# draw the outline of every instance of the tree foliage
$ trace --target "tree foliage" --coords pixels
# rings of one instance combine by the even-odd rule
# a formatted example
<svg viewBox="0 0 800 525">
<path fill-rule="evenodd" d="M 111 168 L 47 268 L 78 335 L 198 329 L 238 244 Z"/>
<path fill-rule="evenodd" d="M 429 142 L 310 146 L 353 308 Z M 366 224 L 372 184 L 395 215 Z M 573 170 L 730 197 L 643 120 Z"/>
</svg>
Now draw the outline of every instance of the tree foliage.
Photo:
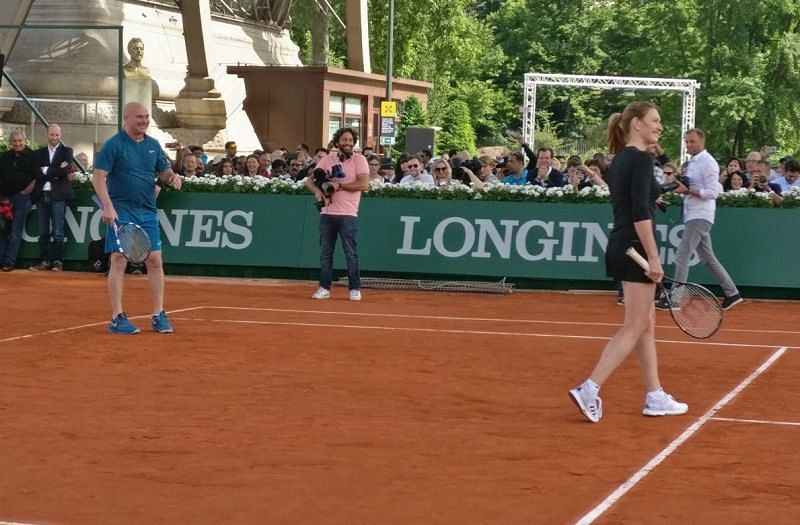
<svg viewBox="0 0 800 525">
<path fill-rule="evenodd" d="M 397 141 L 394 149 L 401 151 L 405 151 L 406 137 L 406 130 L 410 127 L 423 127 L 427 125 L 427 120 L 425 112 L 421 102 L 417 97 L 412 95 L 403 102 L 396 135 Z"/>
<path fill-rule="evenodd" d="M 442 117 L 442 129 L 438 134 L 436 140 L 438 152 L 442 152 L 452 150 L 468 150 L 473 156 L 476 152 L 475 143 L 475 134 L 472 124 L 469 109 L 466 103 L 460 100 L 456 100 L 447 106 Z"/>
<path fill-rule="evenodd" d="M 776 145 L 782 153 L 797 153 L 800 148 L 800 96 L 800 1 L 791 0 L 640 0 L 633 2 L 604 0 L 404 0 L 395 2 L 394 46 L 394 75 L 433 82 L 428 108 L 429 124 L 443 127 L 454 102 L 464 102 L 479 146 L 501 142 L 504 128 L 519 128 L 524 73 L 533 72 L 678 78 L 695 78 L 703 85 L 698 93 L 697 125 L 707 130 L 710 151 L 720 157 L 743 154 L 766 144 Z M 551 87 L 538 90 L 537 107 L 549 121 L 538 120 L 566 140 L 584 137 L 601 127 L 608 116 L 634 99 L 622 92 Z M 674 157 L 680 145 L 681 97 L 677 94 L 641 91 L 633 96 L 656 101 L 663 111 L 665 147 Z M 369 0 L 370 46 L 374 73 L 385 73 L 386 64 L 388 1 Z M 310 57 L 312 0 L 294 0 L 292 35 Z M 330 27 L 330 58 L 345 60 L 344 32 L 335 20 Z M 330 2 L 343 18 L 343 0 L 335 0 Z"/>
</svg>

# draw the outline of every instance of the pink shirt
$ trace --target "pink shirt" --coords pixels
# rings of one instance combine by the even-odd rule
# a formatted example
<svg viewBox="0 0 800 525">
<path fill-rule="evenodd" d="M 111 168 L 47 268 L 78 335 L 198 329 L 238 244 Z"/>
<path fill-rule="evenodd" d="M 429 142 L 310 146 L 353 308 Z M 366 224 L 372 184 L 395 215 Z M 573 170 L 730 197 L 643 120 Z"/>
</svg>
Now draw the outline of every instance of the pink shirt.
<svg viewBox="0 0 800 525">
<path fill-rule="evenodd" d="M 340 164 L 345 175 L 343 178 L 336 178 L 330 179 L 334 182 L 347 184 L 346 183 L 356 182 L 358 174 L 364 174 L 368 175 L 369 171 L 368 161 L 362 154 L 354 153 L 351 158 L 341 161 L 337 153 L 331 153 L 322 159 L 317 163 L 316 168 L 331 172 L 331 168 L 336 164 Z M 340 189 L 334 193 L 330 199 L 330 203 L 322 209 L 321 213 L 324 214 L 350 216 L 357 216 L 362 191 L 348 191 Z"/>
</svg>

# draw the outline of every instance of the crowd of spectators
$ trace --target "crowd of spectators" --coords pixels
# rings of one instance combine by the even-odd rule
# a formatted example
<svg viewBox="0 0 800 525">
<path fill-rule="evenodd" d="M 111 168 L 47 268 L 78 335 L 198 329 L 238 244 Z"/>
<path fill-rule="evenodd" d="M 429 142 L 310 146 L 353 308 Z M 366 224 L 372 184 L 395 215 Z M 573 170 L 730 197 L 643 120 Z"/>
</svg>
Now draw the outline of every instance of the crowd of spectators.
<svg viewBox="0 0 800 525">
<path fill-rule="evenodd" d="M 482 188 L 488 184 L 533 185 L 545 188 L 561 188 L 570 186 L 576 190 L 607 186 L 605 179 L 607 168 L 614 156 L 600 152 L 586 158 L 576 155 L 567 157 L 555 154 L 553 149 L 544 146 L 534 150 L 517 135 L 518 148 L 496 156 L 487 155 L 473 156 L 467 151 L 452 150 L 436 156 L 427 148 L 415 153 L 403 153 L 394 161 L 374 153 L 370 147 L 360 152 L 367 157 L 371 181 L 404 186 L 433 186 L 464 185 Z M 298 144 L 294 151 L 282 147 L 271 152 L 258 150 L 249 155 L 238 155 L 236 142 L 230 141 L 225 144 L 225 154 L 210 161 L 200 145 L 179 149 L 175 163 L 175 170 L 185 176 L 227 175 L 260 176 L 300 182 L 310 174 L 316 162 L 331 151 L 332 146 L 317 148 L 312 155 L 308 144 Z M 721 167 L 719 181 L 724 192 L 744 189 L 753 192 L 767 192 L 777 205 L 781 202 L 781 194 L 790 188 L 800 186 L 798 161 L 789 157 L 781 158 L 779 164 L 773 167 L 768 162 L 768 148 L 750 152 L 745 159 L 731 158 Z M 655 164 L 654 176 L 661 183 L 673 181 L 686 168 L 670 161 L 658 144 L 652 152 Z"/>
</svg>

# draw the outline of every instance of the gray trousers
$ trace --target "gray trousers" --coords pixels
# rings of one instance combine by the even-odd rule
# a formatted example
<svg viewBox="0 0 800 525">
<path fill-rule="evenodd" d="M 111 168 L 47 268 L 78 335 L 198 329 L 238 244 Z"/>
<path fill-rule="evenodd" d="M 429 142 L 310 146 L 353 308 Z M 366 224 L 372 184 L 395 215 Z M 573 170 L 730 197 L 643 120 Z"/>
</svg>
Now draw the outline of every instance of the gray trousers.
<svg viewBox="0 0 800 525">
<path fill-rule="evenodd" d="M 689 263 L 692 253 L 696 252 L 700 261 L 711 273 L 721 286 L 726 297 L 734 296 L 739 293 L 736 286 L 725 269 L 717 259 L 713 251 L 710 232 L 713 225 L 709 221 L 701 219 L 694 219 L 686 221 L 682 239 L 676 251 L 675 263 L 676 267 L 674 280 L 683 282 L 687 281 L 689 270 Z"/>
</svg>

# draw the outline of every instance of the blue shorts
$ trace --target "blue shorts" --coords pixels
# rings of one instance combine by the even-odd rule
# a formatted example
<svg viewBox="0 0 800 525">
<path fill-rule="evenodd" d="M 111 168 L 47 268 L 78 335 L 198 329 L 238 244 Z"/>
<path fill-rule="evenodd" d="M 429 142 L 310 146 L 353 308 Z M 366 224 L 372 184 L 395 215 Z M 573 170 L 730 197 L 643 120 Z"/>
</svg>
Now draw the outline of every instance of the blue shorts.
<svg viewBox="0 0 800 525">
<path fill-rule="evenodd" d="M 161 251 L 160 227 L 157 213 L 149 210 L 139 210 L 135 211 L 124 209 L 117 209 L 117 213 L 119 222 L 131 222 L 140 226 L 147 234 L 150 240 L 151 247 L 151 251 Z M 115 237 L 113 232 L 107 229 L 107 233 L 105 237 L 105 252 L 109 253 L 118 251 Z"/>
</svg>

